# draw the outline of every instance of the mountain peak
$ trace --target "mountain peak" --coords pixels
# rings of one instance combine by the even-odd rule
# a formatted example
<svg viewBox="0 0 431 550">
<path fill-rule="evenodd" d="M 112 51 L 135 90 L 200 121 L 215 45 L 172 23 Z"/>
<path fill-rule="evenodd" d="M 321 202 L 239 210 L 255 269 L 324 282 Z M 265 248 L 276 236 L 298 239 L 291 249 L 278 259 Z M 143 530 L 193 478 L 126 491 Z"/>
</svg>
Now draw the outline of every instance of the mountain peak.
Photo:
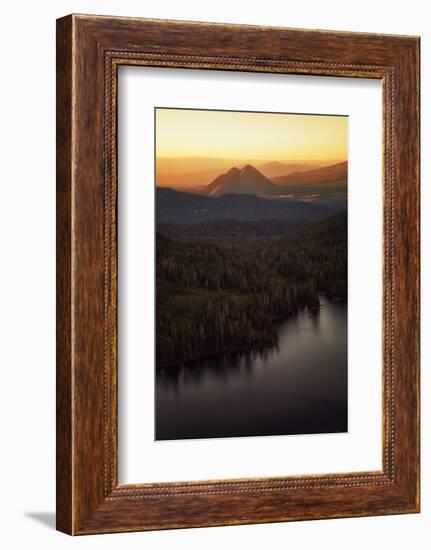
<svg viewBox="0 0 431 550">
<path fill-rule="evenodd" d="M 251 164 L 247 164 L 240 170 L 236 167 L 231 168 L 230 170 L 214 179 L 206 188 L 209 195 L 220 195 L 229 193 L 238 194 L 248 194 L 263 195 L 274 194 L 274 190 L 278 188 Z"/>
<path fill-rule="evenodd" d="M 260 173 L 254 166 L 250 164 L 247 164 L 242 168 L 241 173 L 244 174 L 251 174 Z"/>
</svg>

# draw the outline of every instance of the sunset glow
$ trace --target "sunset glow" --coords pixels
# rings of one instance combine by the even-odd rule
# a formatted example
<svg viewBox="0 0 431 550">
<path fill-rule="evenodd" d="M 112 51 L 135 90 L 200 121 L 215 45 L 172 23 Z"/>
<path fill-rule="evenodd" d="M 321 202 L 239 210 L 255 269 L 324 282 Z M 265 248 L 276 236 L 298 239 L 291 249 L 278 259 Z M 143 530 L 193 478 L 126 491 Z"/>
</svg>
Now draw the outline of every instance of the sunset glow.
<svg viewBox="0 0 431 550">
<path fill-rule="evenodd" d="M 156 108 L 156 153 L 158 170 L 169 171 L 172 175 L 216 168 L 219 163 L 221 169 L 229 167 L 232 163 L 245 162 L 259 163 L 275 161 L 282 162 L 307 162 L 326 165 L 347 160 L 348 136 L 348 116 L 341 116 L 240 112 Z"/>
</svg>

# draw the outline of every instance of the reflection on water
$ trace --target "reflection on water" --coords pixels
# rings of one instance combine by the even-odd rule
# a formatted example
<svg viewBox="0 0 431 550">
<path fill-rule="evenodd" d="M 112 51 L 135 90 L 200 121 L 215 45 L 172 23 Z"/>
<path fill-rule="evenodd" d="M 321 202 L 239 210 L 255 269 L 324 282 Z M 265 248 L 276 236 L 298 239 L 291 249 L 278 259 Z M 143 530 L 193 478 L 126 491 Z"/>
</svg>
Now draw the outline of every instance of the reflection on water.
<svg viewBox="0 0 431 550">
<path fill-rule="evenodd" d="M 156 440 L 173 439 L 343 432 L 347 430 L 347 309 L 345 304 L 336 304 L 321 296 L 322 309 L 312 314 L 306 309 L 278 324 L 278 344 L 274 347 L 223 354 L 191 362 L 181 366 L 158 369 L 156 375 Z"/>
<path fill-rule="evenodd" d="M 170 387 L 179 391 L 182 385 L 199 385 L 204 377 L 210 376 L 219 379 L 225 379 L 229 377 L 241 375 L 242 377 L 253 376 L 253 372 L 258 360 L 268 361 L 270 357 L 278 352 L 278 344 L 277 346 L 258 349 L 227 353 L 214 356 L 202 360 L 192 361 L 178 367 L 168 367 L 159 369 L 157 373 L 158 377 L 157 383 L 166 388 Z"/>
</svg>

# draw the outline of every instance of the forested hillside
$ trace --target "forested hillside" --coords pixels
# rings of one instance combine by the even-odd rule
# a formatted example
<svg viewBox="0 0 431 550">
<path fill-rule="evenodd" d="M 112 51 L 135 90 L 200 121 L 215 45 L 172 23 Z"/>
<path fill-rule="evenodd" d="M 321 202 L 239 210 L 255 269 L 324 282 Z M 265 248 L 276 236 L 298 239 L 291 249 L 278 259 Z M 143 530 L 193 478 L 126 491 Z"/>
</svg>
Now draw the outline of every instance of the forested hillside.
<svg viewBox="0 0 431 550">
<path fill-rule="evenodd" d="M 307 306 L 312 310 L 319 307 L 318 293 L 323 292 L 333 298 L 343 300 L 347 298 L 347 214 L 341 214 L 306 226 L 286 236 L 249 239 L 246 245 L 223 241 L 184 242 L 184 232 L 180 242 L 157 233 L 156 250 L 156 350 L 157 366 L 174 365 L 197 357 L 229 350 L 274 345 L 277 341 L 274 320 L 289 315 L 299 308 Z"/>
<path fill-rule="evenodd" d="M 330 207 L 326 207 L 319 204 L 309 203 L 296 200 L 285 200 L 264 198 L 251 194 L 226 194 L 214 197 L 176 191 L 168 188 L 156 188 L 156 215 L 157 223 L 191 224 L 219 220 L 231 220 L 246 221 L 267 220 L 310 221 L 319 221 L 340 211 Z"/>
<path fill-rule="evenodd" d="M 302 229 L 305 224 L 304 222 L 274 219 L 276 220 L 269 220 L 244 221 L 234 220 L 219 220 L 190 224 L 159 224 L 157 229 L 158 233 L 168 238 L 176 241 L 195 242 L 200 242 L 245 243 L 250 240 L 292 234 Z"/>
</svg>

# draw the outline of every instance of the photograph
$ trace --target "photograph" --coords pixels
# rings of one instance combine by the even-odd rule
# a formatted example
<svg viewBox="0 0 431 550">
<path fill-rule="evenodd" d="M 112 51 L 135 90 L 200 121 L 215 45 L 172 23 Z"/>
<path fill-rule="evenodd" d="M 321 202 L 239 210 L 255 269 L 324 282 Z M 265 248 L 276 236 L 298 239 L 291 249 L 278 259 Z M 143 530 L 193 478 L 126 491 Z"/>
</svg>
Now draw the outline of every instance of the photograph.
<svg viewBox="0 0 431 550">
<path fill-rule="evenodd" d="M 155 107 L 155 440 L 170 440 L 342 433 L 348 431 L 348 364 L 347 357 L 348 275 L 348 116 L 341 114 L 266 112 Z"/>
</svg>

